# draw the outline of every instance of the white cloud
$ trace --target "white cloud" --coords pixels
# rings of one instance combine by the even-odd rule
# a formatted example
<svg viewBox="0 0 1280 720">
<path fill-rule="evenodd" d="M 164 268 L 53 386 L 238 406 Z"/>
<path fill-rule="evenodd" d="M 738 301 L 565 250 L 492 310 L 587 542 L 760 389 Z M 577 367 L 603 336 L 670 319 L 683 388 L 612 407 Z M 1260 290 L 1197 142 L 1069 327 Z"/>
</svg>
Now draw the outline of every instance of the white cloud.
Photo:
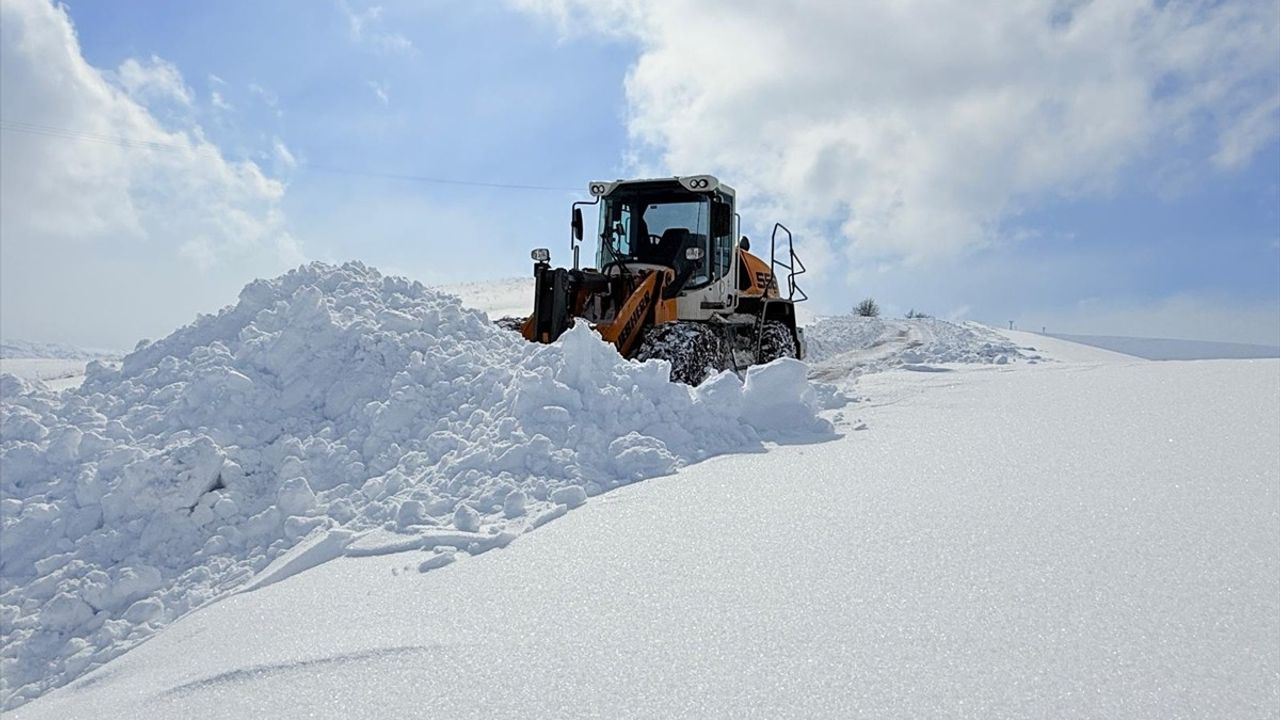
<svg viewBox="0 0 1280 720">
<path fill-rule="evenodd" d="M 1231 3 L 1134 0 L 1077 3 L 1024 0 L 770 3 L 729 0 L 515 0 L 517 5 L 553 17 L 563 29 L 620 34 L 640 42 L 640 55 L 626 77 L 628 129 L 635 146 L 656 153 L 667 173 L 715 172 L 757 201 L 749 216 L 778 211 L 811 227 L 839 228 L 834 250 L 862 260 L 907 261 L 953 256 L 996 243 L 1017 241 L 1002 232 L 1021 209 L 1051 197 L 1108 192 L 1124 170 L 1189 154 L 1223 168 L 1239 167 L 1279 133 L 1276 50 L 1280 45 L 1280 6 L 1272 0 L 1241 0 Z"/>
<path fill-rule="evenodd" d="M 226 81 L 218 75 L 211 73 L 208 76 L 208 83 L 210 90 L 210 105 L 218 111 L 228 112 L 235 109 L 225 98 L 223 91 L 229 85 Z"/>
<path fill-rule="evenodd" d="M 43 0 L 0 0 L 0 113 L 6 121 L 0 165 L 0 254 L 0 316 L 5 336 L 55 339 L 110 346 L 130 346 L 140 335 L 157 335 L 234 299 L 239 286 L 256 276 L 272 274 L 303 260 L 298 245 L 289 234 L 280 206 L 285 187 L 251 162 L 227 160 L 195 124 L 164 128 L 144 102 L 190 99 L 190 93 L 175 66 L 154 58 L 146 62 L 126 61 L 114 75 L 92 67 L 84 59 L 65 9 Z"/>
<path fill-rule="evenodd" d="M 130 97 L 144 104 L 160 101 L 170 101 L 185 106 L 191 106 L 193 95 L 175 66 L 153 55 L 149 60 L 141 61 L 134 58 L 126 59 L 121 65 L 116 75 L 121 86 Z"/>
<path fill-rule="evenodd" d="M 369 47 L 381 52 L 391 53 L 410 54 L 415 51 L 414 45 L 403 34 L 383 29 L 383 8 L 377 5 L 371 6 L 361 11 L 354 10 L 346 0 L 337 0 L 337 4 L 347 21 L 351 40 L 358 44 Z"/>
<path fill-rule="evenodd" d="M 247 88 L 251 94 L 256 97 L 274 113 L 278 117 L 283 116 L 283 111 L 280 107 L 279 97 L 275 92 L 264 87 L 257 83 L 250 83 Z"/>
<path fill-rule="evenodd" d="M 297 166 L 297 161 L 294 155 L 280 138 L 276 137 L 273 141 L 273 154 L 277 163 L 285 169 L 292 169 Z"/>
<path fill-rule="evenodd" d="M 387 107 L 389 104 L 388 84 L 375 81 L 367 81 L 367 85 L 382 105 Z"/>
<path fill-rule="evenodd" d="M 232 105 L 227 101 L 226 101 L 221 92 L 217 90 L 213 90 L 210 94 L 210 102 L 213 107 L 221 111 L 230 111 L 234 109 Z"/>
</svg>

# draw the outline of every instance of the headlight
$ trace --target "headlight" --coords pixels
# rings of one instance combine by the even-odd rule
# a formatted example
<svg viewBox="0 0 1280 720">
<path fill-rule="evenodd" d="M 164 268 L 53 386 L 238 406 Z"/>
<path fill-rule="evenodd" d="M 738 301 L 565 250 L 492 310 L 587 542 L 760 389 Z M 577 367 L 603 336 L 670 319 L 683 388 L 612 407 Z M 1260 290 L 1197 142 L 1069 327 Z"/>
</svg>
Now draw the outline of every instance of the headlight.
<svg viewBox="0 0 1280 720">
<path fill-rule="evenodd" d="M 550 259 L 550 251 L 546 248 L 536 248 L 531 253 L 531 257 L 535 262 L 542 263 L 547 263 Z"/>
<path fill-rule="evenodd" d="M 685 256 L 687 260 L 694 261 L 702 259 L 704 255 L 703 249 L 699 247 L 690 247 L 685 249 Z"/>
</svg>

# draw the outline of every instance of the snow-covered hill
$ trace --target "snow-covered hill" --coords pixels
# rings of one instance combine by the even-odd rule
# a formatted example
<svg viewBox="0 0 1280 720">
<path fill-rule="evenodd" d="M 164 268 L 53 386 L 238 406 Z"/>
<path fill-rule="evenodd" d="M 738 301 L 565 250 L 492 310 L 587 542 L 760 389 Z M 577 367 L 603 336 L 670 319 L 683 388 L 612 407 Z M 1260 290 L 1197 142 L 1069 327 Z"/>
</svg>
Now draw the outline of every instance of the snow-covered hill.
<svg viewBox="0 0 1280 720">
<path fill-rule="evenodd" d="M 607 490 L 725 452 L 760 451 L 763 441 L 808 441 L 831 436 L 800 362 L 790 360 L 752 371 L 742 380 L 729 373 L 695 390 L 667 382 L 667 364 L 627 362 L 583 324 L 552 346 L 533 346 L 447 295 L 353 264 L 335 267 L 316 264 L 245 287 L 237 304 L 126 355 L 119 369 L 92 362 L 82 386 L 62 395 L 0 375 L 0 487 L 4 548 L 0 561 L 0 628 L 3 632 L 0 693 L 10 707 L 73 679 L 151 636 L 157 629 L 245 583 L 264 585 L 338 555 L 428 549 L 434 566 L 496 547 Z"/>
<path fill-rule="evenodd" d="M 0 343 L 0 359 L 55 359 L 84 361 L 99 360 L 113 360 L 118 359 L 124 354 L 117 351 L 83 348 L 62 343 L 35 342 L 16 339 L 7 339 Z"/>
<path fill-rule="evenodd" d="M 310 267 L 246 287 L 238 304 L 131 353 L 118 369 L 94 363 L 82 388 L 59 393 L 0 377 L 0 692 L 13 717 L 457 717 L 1244 716 L 1280 692 L 1280 508 L 1280 361 L 1159 364 L 1043 336 L 928 320 L 821 319 L 808 327 L 812 366 L 782 360 L 738 378 L 726 373 L 696 389 L 666 383 L 664 364 L 625 362 L 583 326 L 551 346 L 529 345 L 463 303 L 517 315 L 527 281 L 458 287 L 466 301 L 354 264 Z"/>
<path fill-rule="evenodd" d="M 818 318 L 805 328 L 811 376 L 820 381 L 841 382 L 867 373 L 896 368 L 921 371 L 936 370 L 935 366 L 955 363 L 1003 365 L 1013 361 L 1039 362 L 1042 358 L 1033 352 L 1023 353 L 1007 338 L 984 326 L 974 323 L 956 324 L 931 318 L 915 319 L 883 319 L 849 315 Z"/>
<path fill-rule="evenodd" d="M 1114 356 L 1105 361 L 1069 361 L 1070 343 L 1054 363 L 952 366 L 944 374 L 893 370 L 859 379 L 863 402 L 840 411 L 844 437 L 834 442 L 769 448 L 767 453 L 722 457 L 612 492 L 500 550 L 421 574 L 436 554 L 420 549 L 376 557 L 341 558 L 193 614 L 108 666 L 11 714 L 16 718 L 458 717 L 901 718 L 938 717 L 1266 717 L 1274 714 L 1280 655 L 1280 376 L 1278 361 L 1154 363 Z"/>
</svg>

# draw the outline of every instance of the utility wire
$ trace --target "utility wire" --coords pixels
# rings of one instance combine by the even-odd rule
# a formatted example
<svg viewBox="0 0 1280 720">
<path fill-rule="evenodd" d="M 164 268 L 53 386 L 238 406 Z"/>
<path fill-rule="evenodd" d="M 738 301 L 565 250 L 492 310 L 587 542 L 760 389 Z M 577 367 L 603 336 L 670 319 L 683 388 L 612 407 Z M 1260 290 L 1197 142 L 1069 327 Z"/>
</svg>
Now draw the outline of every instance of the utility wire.
<svg viewBox="0 0 1280 720">
<path fill-rule="evenodd" d="M 170 152 L 190 152 L 220 156 L 220 151 L 215 148 L 143 140 L 32 123 L 12 121 L 0 119 L 0 130 L 56 138 L 94 142 L 132 149 L 152 150 Z M 398 180 L 456 186 L 519 190 L 574 192 L 577 188 L 528 184 L 489 182 L 430 176 L 369 171 L 308 163 L 301 163 L 298 168 L 315 172 L 381 179 Z"/>
</svg>

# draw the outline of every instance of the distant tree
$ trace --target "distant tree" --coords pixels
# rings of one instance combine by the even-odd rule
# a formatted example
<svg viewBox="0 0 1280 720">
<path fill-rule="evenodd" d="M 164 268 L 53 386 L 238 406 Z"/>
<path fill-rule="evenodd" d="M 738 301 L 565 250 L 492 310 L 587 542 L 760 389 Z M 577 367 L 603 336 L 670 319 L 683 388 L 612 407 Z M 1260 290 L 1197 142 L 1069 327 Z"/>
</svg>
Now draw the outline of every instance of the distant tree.
<svg viewBox="0 0 1280 720">
<path fill-rule="evenodd" d="M 918 312 L 913 309 L 909 310 L 905 317 L 908 319 L 925 319 L 933 317 L 926 313 L 922 312 Z"/>
<path fill-rule="evenodd" d="M 864 317 L 878 317 L 880 314 L 880 308 L 873 298 L 866 298 L 854 307 L 854 313 L 859 316 Z"/>
</svg>

